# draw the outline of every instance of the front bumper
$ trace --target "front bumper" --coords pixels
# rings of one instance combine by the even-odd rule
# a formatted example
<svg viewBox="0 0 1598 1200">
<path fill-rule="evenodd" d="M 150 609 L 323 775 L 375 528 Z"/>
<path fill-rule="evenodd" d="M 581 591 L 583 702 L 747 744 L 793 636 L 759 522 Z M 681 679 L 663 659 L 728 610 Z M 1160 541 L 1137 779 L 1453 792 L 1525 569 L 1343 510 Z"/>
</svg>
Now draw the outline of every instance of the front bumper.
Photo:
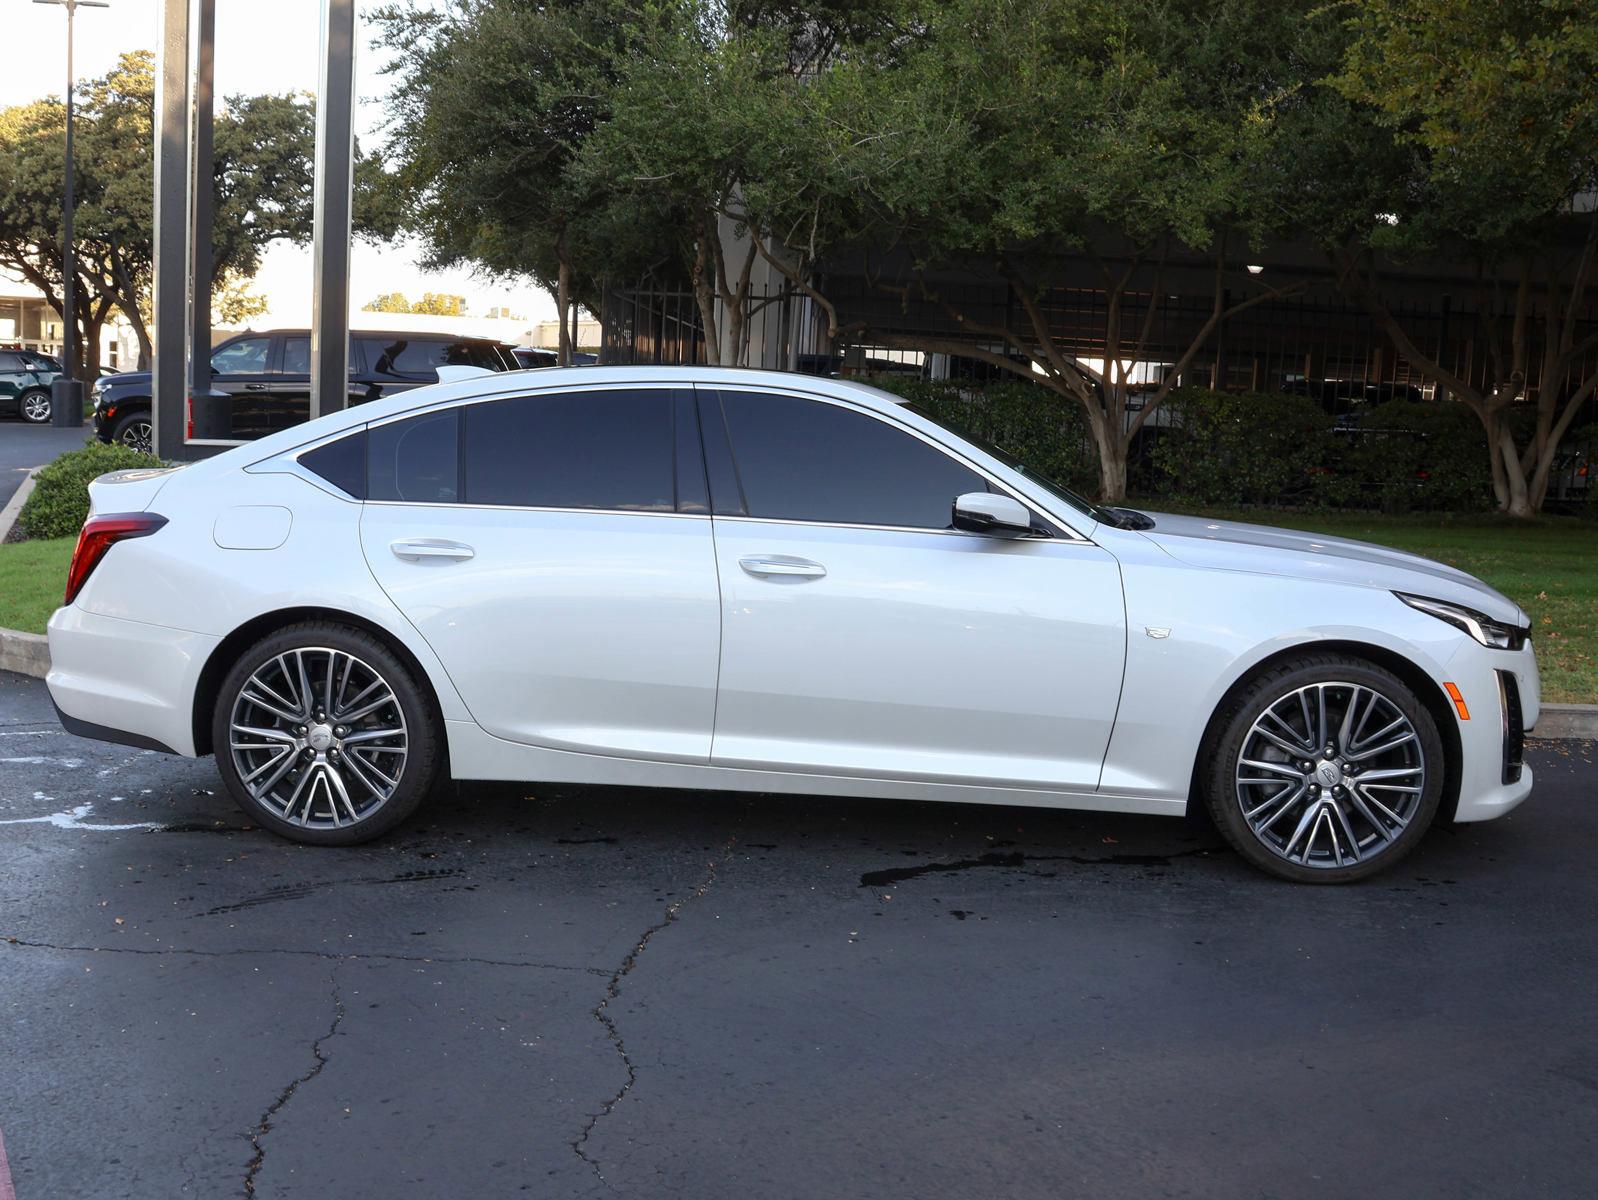
<svg viewBox="0 0 1598 1200">
<path fill-rule="evenodd" d="M 1532 645 L 1515 652 L 1486 648 L 1464 638 L 1462 644 L 1447 664 L 1448 679 L 1458 687 L 1468 706 L 1472 719 L 1456 721 L 1462 753 L 1456 821 L 1465 822 L 1488 820 L 1513 810 L 1532 792 L 1532 769 L 1522 765 L 1518 771 L 1506 768 L 1506 757 L 1512 754 L 1513 739 L 1505 704 L 1510 694 L 1505 685 L 1512 681 L 1513 693 L 1518 695 L 1522 729 L 1528 732 L 1536 723 L 1540 708 L 1540 682 Z"/>
<path fill-rule="evenodd" d="M 51 697 L 69 732 L 194 756 L 193 701 L 201 670 L 221 638 L 90 613 L 75 605 L 58 609 L 47 626 L 51 665 L 46 681 Z"/>
</svg>

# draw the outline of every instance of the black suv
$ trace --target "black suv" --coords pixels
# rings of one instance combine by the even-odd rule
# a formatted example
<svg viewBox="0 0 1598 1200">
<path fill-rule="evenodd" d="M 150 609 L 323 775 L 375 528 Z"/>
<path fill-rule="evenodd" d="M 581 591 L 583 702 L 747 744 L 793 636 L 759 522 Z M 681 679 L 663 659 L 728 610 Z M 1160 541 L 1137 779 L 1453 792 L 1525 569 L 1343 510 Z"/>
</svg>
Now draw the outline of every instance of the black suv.
<svg viewBox="0 0 1598 1200">
<path fill-rule="evenodd" d="M 217 345 L 211 355 L 212 391 L 231 397 L 231 437 L 250 441 L 308 420 L 310 386 L 310 334 L 306 329 L 240 334 Z M 415 331 L 385 332 L 359 330 L 351 332 L 349 401 L 352 405 L 437 382 L 439 366 L 464 365 L 499 371 L 519 369 L 515 358 L 495 340 Z M 143 371 L 113 375 L 97 381 L 91 390 L 95 432 L 101 441 L 120 443 L 147 451 L 151 449 L 151 373 Z"/>
</svg>

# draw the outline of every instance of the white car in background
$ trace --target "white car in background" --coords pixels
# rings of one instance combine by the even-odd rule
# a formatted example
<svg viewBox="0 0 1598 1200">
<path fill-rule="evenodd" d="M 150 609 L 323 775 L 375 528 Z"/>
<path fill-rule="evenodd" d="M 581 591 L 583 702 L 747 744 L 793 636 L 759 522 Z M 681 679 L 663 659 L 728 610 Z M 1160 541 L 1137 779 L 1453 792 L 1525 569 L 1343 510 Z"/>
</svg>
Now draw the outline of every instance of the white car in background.
<svg viewBox="0 0 1598 1200">
<path fill-rule="evenodd" d="M 1359 879 L 1403 857 L 1437 816 L 1477 822 L 1513 809 L 1532 789 L 1521 740 L 1538 715 L 1539 681 L 1524 612 L 1466 573 L 1381 547 L 1281 530 L 1095 507 L 882 392 L 840 380 L 728 369 L 592 368 L 487 375 L 412 391 L 298 426 L 181 469 L 122 472 L 97 480 L 63 606 L 51 619 L 49 689 L 69 731 L 189 755 L 214 754 L 230 792 L 258 824 L 305 843 L 355 844 L 407 818 L 441 777 L 911 798 L 1178 815 L 1200 801 L 1244 858 L 1284 878 L 1322 883 Z"/>
</svg>

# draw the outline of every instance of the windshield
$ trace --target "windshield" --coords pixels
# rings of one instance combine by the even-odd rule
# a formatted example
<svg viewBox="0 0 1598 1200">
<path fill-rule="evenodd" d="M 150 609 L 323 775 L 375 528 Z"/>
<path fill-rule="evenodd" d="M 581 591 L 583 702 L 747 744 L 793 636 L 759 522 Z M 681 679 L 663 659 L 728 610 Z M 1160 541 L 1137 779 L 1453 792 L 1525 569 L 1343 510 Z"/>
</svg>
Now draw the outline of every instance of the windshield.
<svg viewBox="0 0 1598 1200">
<path fill-rule="evenodd" d="M 945 429 L 1000 461 L 1076 511 L 1097 521 L 1118 525 L 1118 519 L 1112 514 L 1027 465 L 1010 453 L 943 415 L 939 415 L 916 403 L 907 403 L 902 407 Z"/>
</svg>

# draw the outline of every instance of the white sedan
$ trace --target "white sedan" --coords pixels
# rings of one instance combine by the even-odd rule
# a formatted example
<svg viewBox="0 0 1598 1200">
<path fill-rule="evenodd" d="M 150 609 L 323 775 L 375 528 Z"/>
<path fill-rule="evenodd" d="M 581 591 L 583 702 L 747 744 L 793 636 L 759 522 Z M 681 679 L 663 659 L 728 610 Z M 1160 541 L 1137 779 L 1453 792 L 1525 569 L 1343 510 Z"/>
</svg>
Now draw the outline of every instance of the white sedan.
<svg viewBox="0 0 1598 1200">
<path fill-rule="evenodd" d="M 258 824 L 305 843 L 352 844 L 384 833 L 412 813 L 440 776 L 925 799 L 1176 815 L 1201 802 L 1238 853 L 1273 874 L 1312 883 L 1357 880 L 1402 858 L 1437 817 L 1476 822 L 1510 811 L 1532 789 L 1521 741 L 1538 716 L 1539 682 L 1525 613 L 1479 580 L 1446 566 L 1376 546 L 1282 530 L 1096 507 L 885 393 L 849 382 L 747 370 L 628 367 L 512 373 L 453 381 L 330 415 L 181 469 L 122 472 L 96 480 L 62 608 L 50 620 L 50 692 L 69 731 L 186 755 L 214 754 L 229 791 Z"/>
</svg>

